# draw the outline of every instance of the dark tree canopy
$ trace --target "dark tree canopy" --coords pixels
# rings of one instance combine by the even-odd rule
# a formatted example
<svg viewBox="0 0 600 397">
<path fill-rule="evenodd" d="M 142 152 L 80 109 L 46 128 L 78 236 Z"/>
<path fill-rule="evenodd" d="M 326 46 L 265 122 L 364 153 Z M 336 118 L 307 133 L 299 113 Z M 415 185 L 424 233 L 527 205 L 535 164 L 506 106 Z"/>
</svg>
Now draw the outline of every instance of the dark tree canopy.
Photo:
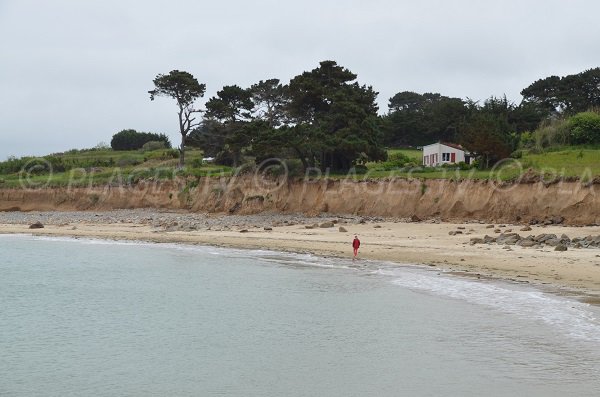
<svg viewBox="0 0 600 397">
<path fill-rule="evenodd" d="M 206 105 L 207 111 L 201 125 L 192 117 L 194 100 L 204 94 L 205 87 L 186 72 L 173 71 L 167 76 L 159 75 L 155 81 L 156 89 L 150 92 L 152 97 L 162 95 L 175 98 L 180 106 L 180 128 L 184 148 L 186 134 L 195 127 L 192 140 L 209 154 L 217 157 L 222 163 L 238 165 L 246 158 L 252 157 L 258 163 L 271 157 L 282 157 L 302 162 L 303 168 L 315 167 L 321 170 L 346 171 L 365 162 L 386 159 L 384 146 L 420 146 L 439 141 L 452 141 L 461 143 L 469 150 L 479 155 L 484 164 L 508 156 L 515 148 L 523 132 L 536 130 L 541 123 L 600 106 L 600 67 L 565 77 L 552 76 L 536 81 L 521 92 L 524 98 L 518 106 L 504 97 L 490 97 L 481 104 L 472 100 L 446 96 L 436 93 L 399 92 L 389 99 L 387 115 L 378 115 L 377 94 L 372 87 L 357 83 L 357 75 L 334 61 L 325 60 L 312 70 L 303 72 L 284 84 L 278 79 L 262 80 L 248 88 L 231 85 L 223 87 Z M 576 142 L 589 142 L 596 139 L 596 121 L 589 115 L 579 119 Z"/>
<path fill-rule="evenodd" d="M 577 113 L 586 111 L 592 108 L 600 106 L 600 68 L 593 68 L 580 73 L 563 77 L 553 76 L 542 79 L 536 81 L 520 92 L 525 101 L 529 101 L 541 105 L 548 113 L 559 112 L 563 112 L 571 115 Z"/>
<path fill-rule="evenodd" d="M 252 137 L 247 130 L 247 125 L 251 120 L 251 111 L 254 105 L 251 99 L 251 95 L 249 91 L 236 85 L 231 86 L 224 86 L 222 90 L 218 91 L 216 96 L 209 99 L 206 105 L 206 119 L 217 123 L 207 124 L 210 128 L 208 133 L 222 136 L 220 138 L 223 142 L 223 146 L 221 151 L 217 156 L 218 158 L 225 159 L 225 163 L 231 163 L 236 166 L 240 164 L 242 160 L 242 150 L 251 143 Z M 213 141 L 218 139 L 213 138 Z"/>
<path fill-rule="evenodd" d="M 460 127 L 459 142 L 467 149 L 477 155 L 481 158 L 483 167 L 488 168 L 493 162 L 510 156 L 511 152 L 516 148 L 517 138 L 513 128 L 510 124 L 509 117 L 514 105 L 509 102 L 505 97 L 501 98 L 491 97 L 478 107 L 476 103 L 471 101 L 467 103 L 469 113 L 465 120 Z"/>
<path fill-rule="evenodd" d="M 140 149 L 148 142 L 154 141 L 163 142 L 165 147 L 170 148 L 171 144 L 169 138 L 164 134 L 140 132 L 132 129 L 127 129 L 114 134 L 111 140 L 111 148 L 114 150 L 135 150 Z"/>
<path fill-rule="evenodd" d="M 333 61 L 323 61 L 318 68 L 295 77 L 290 81 L 288 113 L 293 122 L 293 128 L 290 128 L 289 142 L 297 153 L 305 166 L 315 166 L 322 169 L 347 170 L 359 161 L 385 159 L 386 153 L 381 146 L 381 133 L 377 119 L 376 92 L 371 88 L 357 83 L 355 74 Z"/>
<path fill-rule="evenodd" d="M 288 101 L 288 97 L 287 86 L 283 86 L 278 79 L 269 79 L 258 83 L 251 86 L 249 91 L 254 105 L 253 112 L 255 118 L 266 122 L 271 129 L 279 126 L 285 122 L 286 114 L 286 108 Z"/>
<path fill-rule="evenodd" d="M 199 98 L 203 96 L 207 85 L 199 83 L 195 77 L 189 73 L 184 71 L 174 70 L 167 75 L 159 74 L 153 81 L 155 89 L 149 91 L 151 101 L 157 96 L 169 97 L 176 100 L 178 107 L 178 111 L 179 131 L 181 135 L 180 155 L 179 166 L 182 167 L 185 165 L 185 146 L 187 136 L 191 130 L 200 124 L 193 115 L 201 110 L 194 108 L 194 102 Z"/>
<path fill-rule="evenodd" d="M 386 143 L 391 145 L 418 146 L 438 141 L 452 140 L 456 138 L 458 126 L 463 120 L 467 111 L 462 99 L 443 96 L 438 93 L 431 93 L 419 94 L 414 92 L 404 91 L 393 96 L 389 101 L 389 112 L 386 118 Z"/>
<path fill-rule="evenodd" d="M 235 84 L 231 86 L 224 86 L 223 89 L 217 92 L 217 96 L 210 98 L 206 105 L 206 116 L 225 123 L 234 123 L 238 121 L 246 121 L 252 116 L 250 112 L 254 106 L 251 100 L 251 95 L 249 91 L 241 88 Z"/>
</svg>

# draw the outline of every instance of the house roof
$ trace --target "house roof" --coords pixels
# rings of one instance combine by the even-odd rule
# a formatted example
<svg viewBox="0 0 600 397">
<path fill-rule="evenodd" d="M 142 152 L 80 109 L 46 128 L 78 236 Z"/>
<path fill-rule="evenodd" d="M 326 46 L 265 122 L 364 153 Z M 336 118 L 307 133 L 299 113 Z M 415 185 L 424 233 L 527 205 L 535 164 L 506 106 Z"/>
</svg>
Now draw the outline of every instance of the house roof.
<svg viewBox="0 0 600 397">
<path fill-rule="evenodd" d="M 464 147 L 463 147 L 459 144 L 450 143 L 444 142 L 440 142 L 440 144 L 450 147 L 460 150 L 465 151 Z"/>
<path fill-rule="evenodd" d="M 425 147 L 436 145 L 442 145 L 450 147 L 458 150 L 465 151 L 467 150 L 459 144 L 450 143 L 446 142 L 437 142 L 432 144 L 424 146 Z"/>
</svg>

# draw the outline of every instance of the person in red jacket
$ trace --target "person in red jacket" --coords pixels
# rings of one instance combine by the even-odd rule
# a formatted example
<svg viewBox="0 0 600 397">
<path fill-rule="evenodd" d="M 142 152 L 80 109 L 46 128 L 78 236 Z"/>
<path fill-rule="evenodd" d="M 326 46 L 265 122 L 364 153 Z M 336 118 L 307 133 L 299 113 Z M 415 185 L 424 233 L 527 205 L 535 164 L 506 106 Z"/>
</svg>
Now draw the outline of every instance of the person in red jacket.
<svg viewBox="0 0 600 397">
<path fill-rule="evenodd" d="M 356 235 L 355 234 L 352 244 L 354 255 L 353 260 L 356 259 L 360 245 L 360 241 Z"/>
</svg>

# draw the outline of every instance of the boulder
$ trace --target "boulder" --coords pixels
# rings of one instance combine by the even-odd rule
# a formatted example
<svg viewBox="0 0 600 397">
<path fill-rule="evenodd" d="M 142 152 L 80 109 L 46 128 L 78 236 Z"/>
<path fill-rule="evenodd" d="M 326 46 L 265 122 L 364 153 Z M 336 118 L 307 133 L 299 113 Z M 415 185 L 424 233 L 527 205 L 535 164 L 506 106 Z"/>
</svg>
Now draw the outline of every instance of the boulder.
<svg viewBox="0 0 600 397">
<path fill-rule="evenodd" d="M 421 222 L 422 220 L 422 219 L 418 217 L 419 216 L 413 214 L 410 218 L 410 222 Z"/>
<path fill-rule="evenodd" d="M 37 221 L 29 226 L 29 229 L 39 229 L 44 228 L 44 225 L 39 221 Z"/>
<path fill-rule="evenodd" d="M 338 230 L 340 231 L 338 232 L 346 233 L 347 231 L 347 229 L 343 227 L 340 226 Z"/>
<path fill-rule="evenodd" d="M 485 235 L 483 239 L 484 243 L 489 244 L 496 242 L 496 238 L 493 237 L 488 235 Z"/>
<path fill-rule="evenodd" d="M 483 244 L 484 242 L 485 241 L 481 238 L 471 238 L 470 240 L 470 244 L 472 245 L 479 244 Z"/>
<path fill-rule="evenodd" d="M 555 247 L 559 245 L 563 245 L 560 239 L 556 238 L 553 238 L 549 239 L 544 241 L 544 242 L 546 245 L 553 246 Z"/>
<path fill-rule="evenodd" d="M 492 229 L 496 226 L 492 225 L 487 225 L 486 228 L 488 229 Z"/>
<path fill-rule="evenodd" d="M 522 240 L 521 240 L 516 244 L 522 247 L 532 247 L 534 246 L 538 243 L 532 240 L 528 240 L 524 239 Z"/>
<path fill-rule="evenodd" d="M 564 222 L 565 218 L 561 216 L 555 216 L 549 219 L 554 223 L 552 224 L 562 224 Z"/>
<path fill-rule="evenodd" d="M 325 222 L 321 224 L 318 226 L 321 228 L 330 228 L 334 227 L 334 223 L 332 222 Z"/>
<path fill-rule="evenodd" d="M 248 233 L 249 232 L 248 229 L 244 229 L 240 230 L 240 233 Z"/>
<path fill-rule="evenodd" d="M 554 250 L 557 251 L 561 252 L 566 251 L 568 250 L 567 246 L 563 244 L 560 244 L 556 246 Z"/>
<path fill-rule="evenodd" d="M 520 231 L 530 231 L 533 229 L 529 226 L 526 226 L 522 228 L 521 227 Z"/>
<path fill-rule="evenodd" d="M 556 239 L 557 239 L 557 236 L 554 234 L 540 234 L 534 238 L 534 240 L 541 243 L 542 242 L 546 242 L 547 240 Z"/>
<path fill-rule="evenodd" d="M 267 231 L 271 231 L 274 229 L 271 227 L 264 227 L 264 230 Z"/>
</svg>

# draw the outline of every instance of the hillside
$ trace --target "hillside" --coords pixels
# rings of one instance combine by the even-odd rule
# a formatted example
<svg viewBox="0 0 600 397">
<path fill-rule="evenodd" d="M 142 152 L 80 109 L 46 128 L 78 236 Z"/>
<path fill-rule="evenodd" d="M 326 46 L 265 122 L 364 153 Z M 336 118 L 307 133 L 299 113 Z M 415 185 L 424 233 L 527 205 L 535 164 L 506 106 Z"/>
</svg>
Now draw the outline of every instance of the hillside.
<svg viewBox="0 0 600 397">
<path fill-rule="evenodd" d="M 142 180 L 171 180 L 179 177 L 230 176 L 240 173 L 253 172 L 252 166 L 247 166 L 240 169 L 210 164 L 202 162 L 202 152 L 198 150 L 187 150 L 187 167 L 181 171 L 177 169 L 177 151 L 171 148 L 151 151 L 123 151 L 103 150 L 73 151 L 36 158 L 27 157 L 0 162 L 0 188 L 78 187 L 123 184 L 135 184 Z M 419 149 L 393 149 L 387 150 L 391 159 L 399 152 L 411 161 L 407 163 L 400 163 L 392 161 L 368 163 L 365 171 L 340 174 L 333 173 L 322 175 L 333 179 L 349 178 L 357 180 L 397 178 L 434 179 L 467 179 L 505 181 L 518 180 L 523 174 L 530 178 L 534 173 L 547 182 L 557 179 L 566 178 L 570 180 L 577 179 L 587 183 L 600 175 L 600 149 L 581 147 L 563 147 L 542 153 L 524 152 L 521 158 L 504 160 L 500 165 L 490 170 L 462 169 L 455 167 L 425 168 L 421 167 L 422 155 Z M 294 177 L 304 177 L 304 173 L 296 164 L 287 162 L 288 172 Z M 276 175 L 284 174 L 285 170 L 281 167 L 270 170 Z M 310 172 L 311 178 L 320 176 Z"/>
</svg>

